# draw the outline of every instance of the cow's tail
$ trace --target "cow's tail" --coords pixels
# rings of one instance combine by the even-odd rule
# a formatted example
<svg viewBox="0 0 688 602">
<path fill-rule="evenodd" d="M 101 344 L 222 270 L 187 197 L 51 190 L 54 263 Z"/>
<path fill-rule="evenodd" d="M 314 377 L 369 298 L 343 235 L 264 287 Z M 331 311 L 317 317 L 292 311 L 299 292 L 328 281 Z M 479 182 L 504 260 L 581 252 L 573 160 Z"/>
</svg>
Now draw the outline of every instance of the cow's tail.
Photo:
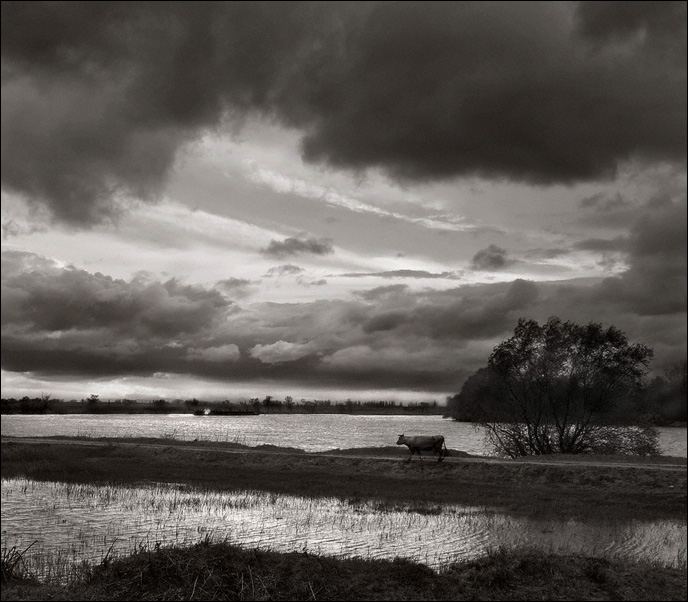
<svg viewBox="0 0 688 602">
<path fill-rule="evenodd" d="M 442 443 L 444 451 L 443 457 L 445 457 L 449 455 L 449 451 L 446 445 L 444 437 L 443 436 Z"/>
</svg>

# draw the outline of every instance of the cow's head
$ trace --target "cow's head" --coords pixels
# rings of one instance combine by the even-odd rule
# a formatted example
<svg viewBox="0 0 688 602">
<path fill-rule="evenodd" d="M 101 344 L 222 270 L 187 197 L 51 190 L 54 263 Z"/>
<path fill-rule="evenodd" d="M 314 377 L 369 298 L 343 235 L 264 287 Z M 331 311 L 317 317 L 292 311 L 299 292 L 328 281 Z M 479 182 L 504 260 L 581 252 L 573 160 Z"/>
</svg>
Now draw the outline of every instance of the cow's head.
<svg viewBox="0 0 688 602">
<path fill-rule="evenodd" d="M 405 440 L 405 436 L 404 434 L 400 434 L 397 441 L 397 445 L 400 445 L 405 443 L 404 438 Z"/>
</svg>

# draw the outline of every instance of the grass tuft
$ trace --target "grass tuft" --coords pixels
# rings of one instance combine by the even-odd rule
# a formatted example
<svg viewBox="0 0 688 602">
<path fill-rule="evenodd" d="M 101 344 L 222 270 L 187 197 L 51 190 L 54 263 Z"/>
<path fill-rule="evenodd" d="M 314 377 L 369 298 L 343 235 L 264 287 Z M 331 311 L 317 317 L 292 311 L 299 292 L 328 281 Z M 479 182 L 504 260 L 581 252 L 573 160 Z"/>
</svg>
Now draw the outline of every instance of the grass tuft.
<svg viewBox="0 0 688 602">
<path fill-rule="evenodd" d="M 8 549 L 3 549 L 0 556 L 1 578 L 2 585 L 13 582 L 30 580 L 32 577 L 25 565 L 24 560 L 26 553 L 36 542 L 35 541 L 21 551 L 15 546 Z"/>
</svg>

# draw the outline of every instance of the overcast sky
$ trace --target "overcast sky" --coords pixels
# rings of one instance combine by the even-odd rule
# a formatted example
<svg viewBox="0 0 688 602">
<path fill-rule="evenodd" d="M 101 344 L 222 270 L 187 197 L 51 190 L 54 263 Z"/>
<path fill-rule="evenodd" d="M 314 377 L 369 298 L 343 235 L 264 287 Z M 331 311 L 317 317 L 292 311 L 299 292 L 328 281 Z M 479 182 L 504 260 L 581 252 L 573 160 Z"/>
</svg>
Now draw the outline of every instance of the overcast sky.
<svg viewBox="0 0 688 602">
<path fill-rule="evenodd" d="M 654 373 L 686 357 L 686 2 L 222 2 L 2 2 L 2 397 L 48 394 L 62 398 L 262 398 L 443 400 L 486 362 L 494 346 L 511 335 L 520 317 L 610 324 L 654 349 Z"/>
</svg>

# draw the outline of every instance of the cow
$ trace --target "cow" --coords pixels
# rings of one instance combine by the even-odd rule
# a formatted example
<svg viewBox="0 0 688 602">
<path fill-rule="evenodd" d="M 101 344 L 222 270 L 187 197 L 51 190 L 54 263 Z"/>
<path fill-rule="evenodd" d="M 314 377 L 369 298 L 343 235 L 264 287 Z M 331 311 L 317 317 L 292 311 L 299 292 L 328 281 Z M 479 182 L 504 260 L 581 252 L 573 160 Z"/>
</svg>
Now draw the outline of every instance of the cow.
<svg viewBox="0 0 688 602">
<path fill-rule="evenodd" d="M 438 454 L 438 462 L 441 462 L 448 453 L 445 443 L 444 436 L 440 435 L 424 436 L 406 436 L 402 434 L 397 441 L 397 445 L 406 444 L 411 452 L 406 462 L 411 461 L 413 454 L 417 452 L 422 461 L 422 456 L 421 451 L 431 451 Z"/>
</svg>

